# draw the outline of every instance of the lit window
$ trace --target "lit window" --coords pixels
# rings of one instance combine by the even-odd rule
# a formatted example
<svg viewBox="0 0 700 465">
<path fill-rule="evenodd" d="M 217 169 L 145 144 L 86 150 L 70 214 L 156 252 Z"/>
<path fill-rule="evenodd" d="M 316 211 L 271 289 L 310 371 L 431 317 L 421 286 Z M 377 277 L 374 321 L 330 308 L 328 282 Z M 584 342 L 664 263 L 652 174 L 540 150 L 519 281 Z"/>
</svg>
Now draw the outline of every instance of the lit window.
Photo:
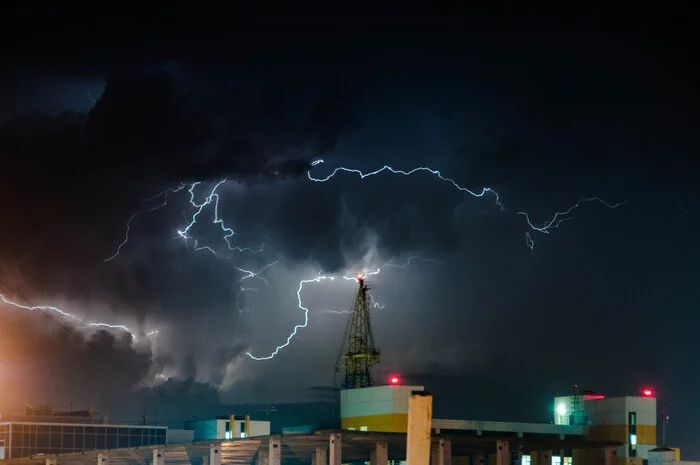
<svg viewBox="0 0 700 465">
<path fill-rule="evenodd" d="M 231 433 L 230 431 L 226 431 L 225 434 L 225 439 L 229 440 L 230 438 L 231 440 Z"/>
<path fill-rule="evenodd" d="M 637 445 L 637 435 L 635 434 L 630 434 L 630 444 L 633 445 Z"/>
<path fill-rule="evenodd" d="M 531 456 L 529 455 L 523 455 L 521 458 L 521 465 L 531 465 Z"/>
<path fill-rule="evenodd" d="M 557 409 L 556 410 L 559 415 L 566 415 L 567 411 L 566 405 L 564 403 L 560 403 L 557 407 Z"/>
<path fill-rule="evenodd" d="M 360 431 L 364 431 L 364 432 L 368 431 L 368 427 L 366 426 L 361 426 L 360 429 Z"/>
<path fill-rule="evenodd" d="M 353 431 L 357 430 L 356 429 L 356 427 L 349 427 L 348 430 Z"/>
<path fill-rule="evenodd" d="M 572 465 L 572 457 L 564 457 L 563 461 L 564 465 Z"/>
<path fill-rule="evenodd" d="M 559 456 L 552 456 L 551 459 L 551 465 L 561 465 L 561 457 Z"/>
<path fill-rule="evenodd" d="M 246 433 L 244 432 L 243 431 L 240 435 L 241 438 L 246 438 Z"/>
</svg>

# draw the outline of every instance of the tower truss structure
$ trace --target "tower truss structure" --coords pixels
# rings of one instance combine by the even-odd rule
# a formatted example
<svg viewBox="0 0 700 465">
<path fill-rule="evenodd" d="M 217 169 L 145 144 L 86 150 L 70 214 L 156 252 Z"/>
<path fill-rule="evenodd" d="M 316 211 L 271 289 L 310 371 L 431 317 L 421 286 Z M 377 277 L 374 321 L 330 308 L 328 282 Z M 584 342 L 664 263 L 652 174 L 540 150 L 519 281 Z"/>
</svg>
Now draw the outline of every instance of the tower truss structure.
<svg viewBox="0 0 700 465">
<path fill-rule="evenodd" d="M 344 361 L 344 372 L 341 382 L 341 389 L 365 388 L 373 385 L 372 367 L 380 363 L 380 353 L 375 347 L 370 320 L 370 310 L 369 289 L 362 275 L 358 275 L 359 287 L 354 301 L 353 308 L 346 330 L 345 347 L 342 357 Z"/>
</svg>

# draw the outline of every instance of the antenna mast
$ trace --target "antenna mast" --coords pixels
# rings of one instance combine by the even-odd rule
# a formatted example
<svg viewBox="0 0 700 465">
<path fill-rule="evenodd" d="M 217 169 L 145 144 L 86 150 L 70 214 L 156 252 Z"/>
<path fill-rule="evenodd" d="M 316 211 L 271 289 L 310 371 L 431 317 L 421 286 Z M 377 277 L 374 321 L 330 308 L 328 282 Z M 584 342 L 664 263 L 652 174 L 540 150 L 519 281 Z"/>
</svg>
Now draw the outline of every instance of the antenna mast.
<svg viewBox="0 0 700 465">
<path fill-rule="evenodd" d="M 347 335 L 347 346 L 343 356 L 345 363 L 345 370 L 341 386 L 344 389 L 364 388 L 374 385 L 371 373 L 371 368 L 380 362 L 380 353 L 375 346 L 370 323 L 368 286 L 365 284 L 364 277 L 361 273 L 357 277 L 359 286 L 349 324 Z"/>
</svg>

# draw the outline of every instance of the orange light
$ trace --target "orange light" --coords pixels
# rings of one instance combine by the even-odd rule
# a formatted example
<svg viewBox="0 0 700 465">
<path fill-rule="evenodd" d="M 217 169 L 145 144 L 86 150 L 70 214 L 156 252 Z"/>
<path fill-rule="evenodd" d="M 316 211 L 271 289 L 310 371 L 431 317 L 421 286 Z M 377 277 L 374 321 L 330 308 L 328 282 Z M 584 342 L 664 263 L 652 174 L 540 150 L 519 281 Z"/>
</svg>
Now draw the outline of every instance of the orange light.
<svg viewBox="0 0 700 465">
<path fill-rule="evenodd" d="M 364 279 L 364 275 L 362 273 L 358 273 L 357 275 L 357 279 L 359 280 L 363 280 Z"/>
</svg>

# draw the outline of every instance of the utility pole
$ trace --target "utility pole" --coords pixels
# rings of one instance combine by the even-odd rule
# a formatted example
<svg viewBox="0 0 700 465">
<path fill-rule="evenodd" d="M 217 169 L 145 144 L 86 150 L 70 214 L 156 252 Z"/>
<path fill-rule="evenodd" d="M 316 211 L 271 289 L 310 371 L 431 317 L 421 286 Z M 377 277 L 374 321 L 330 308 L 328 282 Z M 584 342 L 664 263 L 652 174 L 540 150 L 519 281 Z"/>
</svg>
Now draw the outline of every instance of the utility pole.
<svg viewBox="0 0 700 465">
<path fill-rule="evenodd" d="M 667 414 L 667 404 L 665 403 L 663 404 L 662 405 L 662 447 L 666 448 L 666 433 L 669 417 Z"/>
<path fill-rule="evenodd" d="M 270 413 L 278 411 L 277 410 L 274 406 L 270 406 L 269 402 L 267 403 L 266 404 L 266 408 L 258 411 L 265 412 L 266 416 L 266 420 L 269 421 L 269 419 Z"/>
</svg>

